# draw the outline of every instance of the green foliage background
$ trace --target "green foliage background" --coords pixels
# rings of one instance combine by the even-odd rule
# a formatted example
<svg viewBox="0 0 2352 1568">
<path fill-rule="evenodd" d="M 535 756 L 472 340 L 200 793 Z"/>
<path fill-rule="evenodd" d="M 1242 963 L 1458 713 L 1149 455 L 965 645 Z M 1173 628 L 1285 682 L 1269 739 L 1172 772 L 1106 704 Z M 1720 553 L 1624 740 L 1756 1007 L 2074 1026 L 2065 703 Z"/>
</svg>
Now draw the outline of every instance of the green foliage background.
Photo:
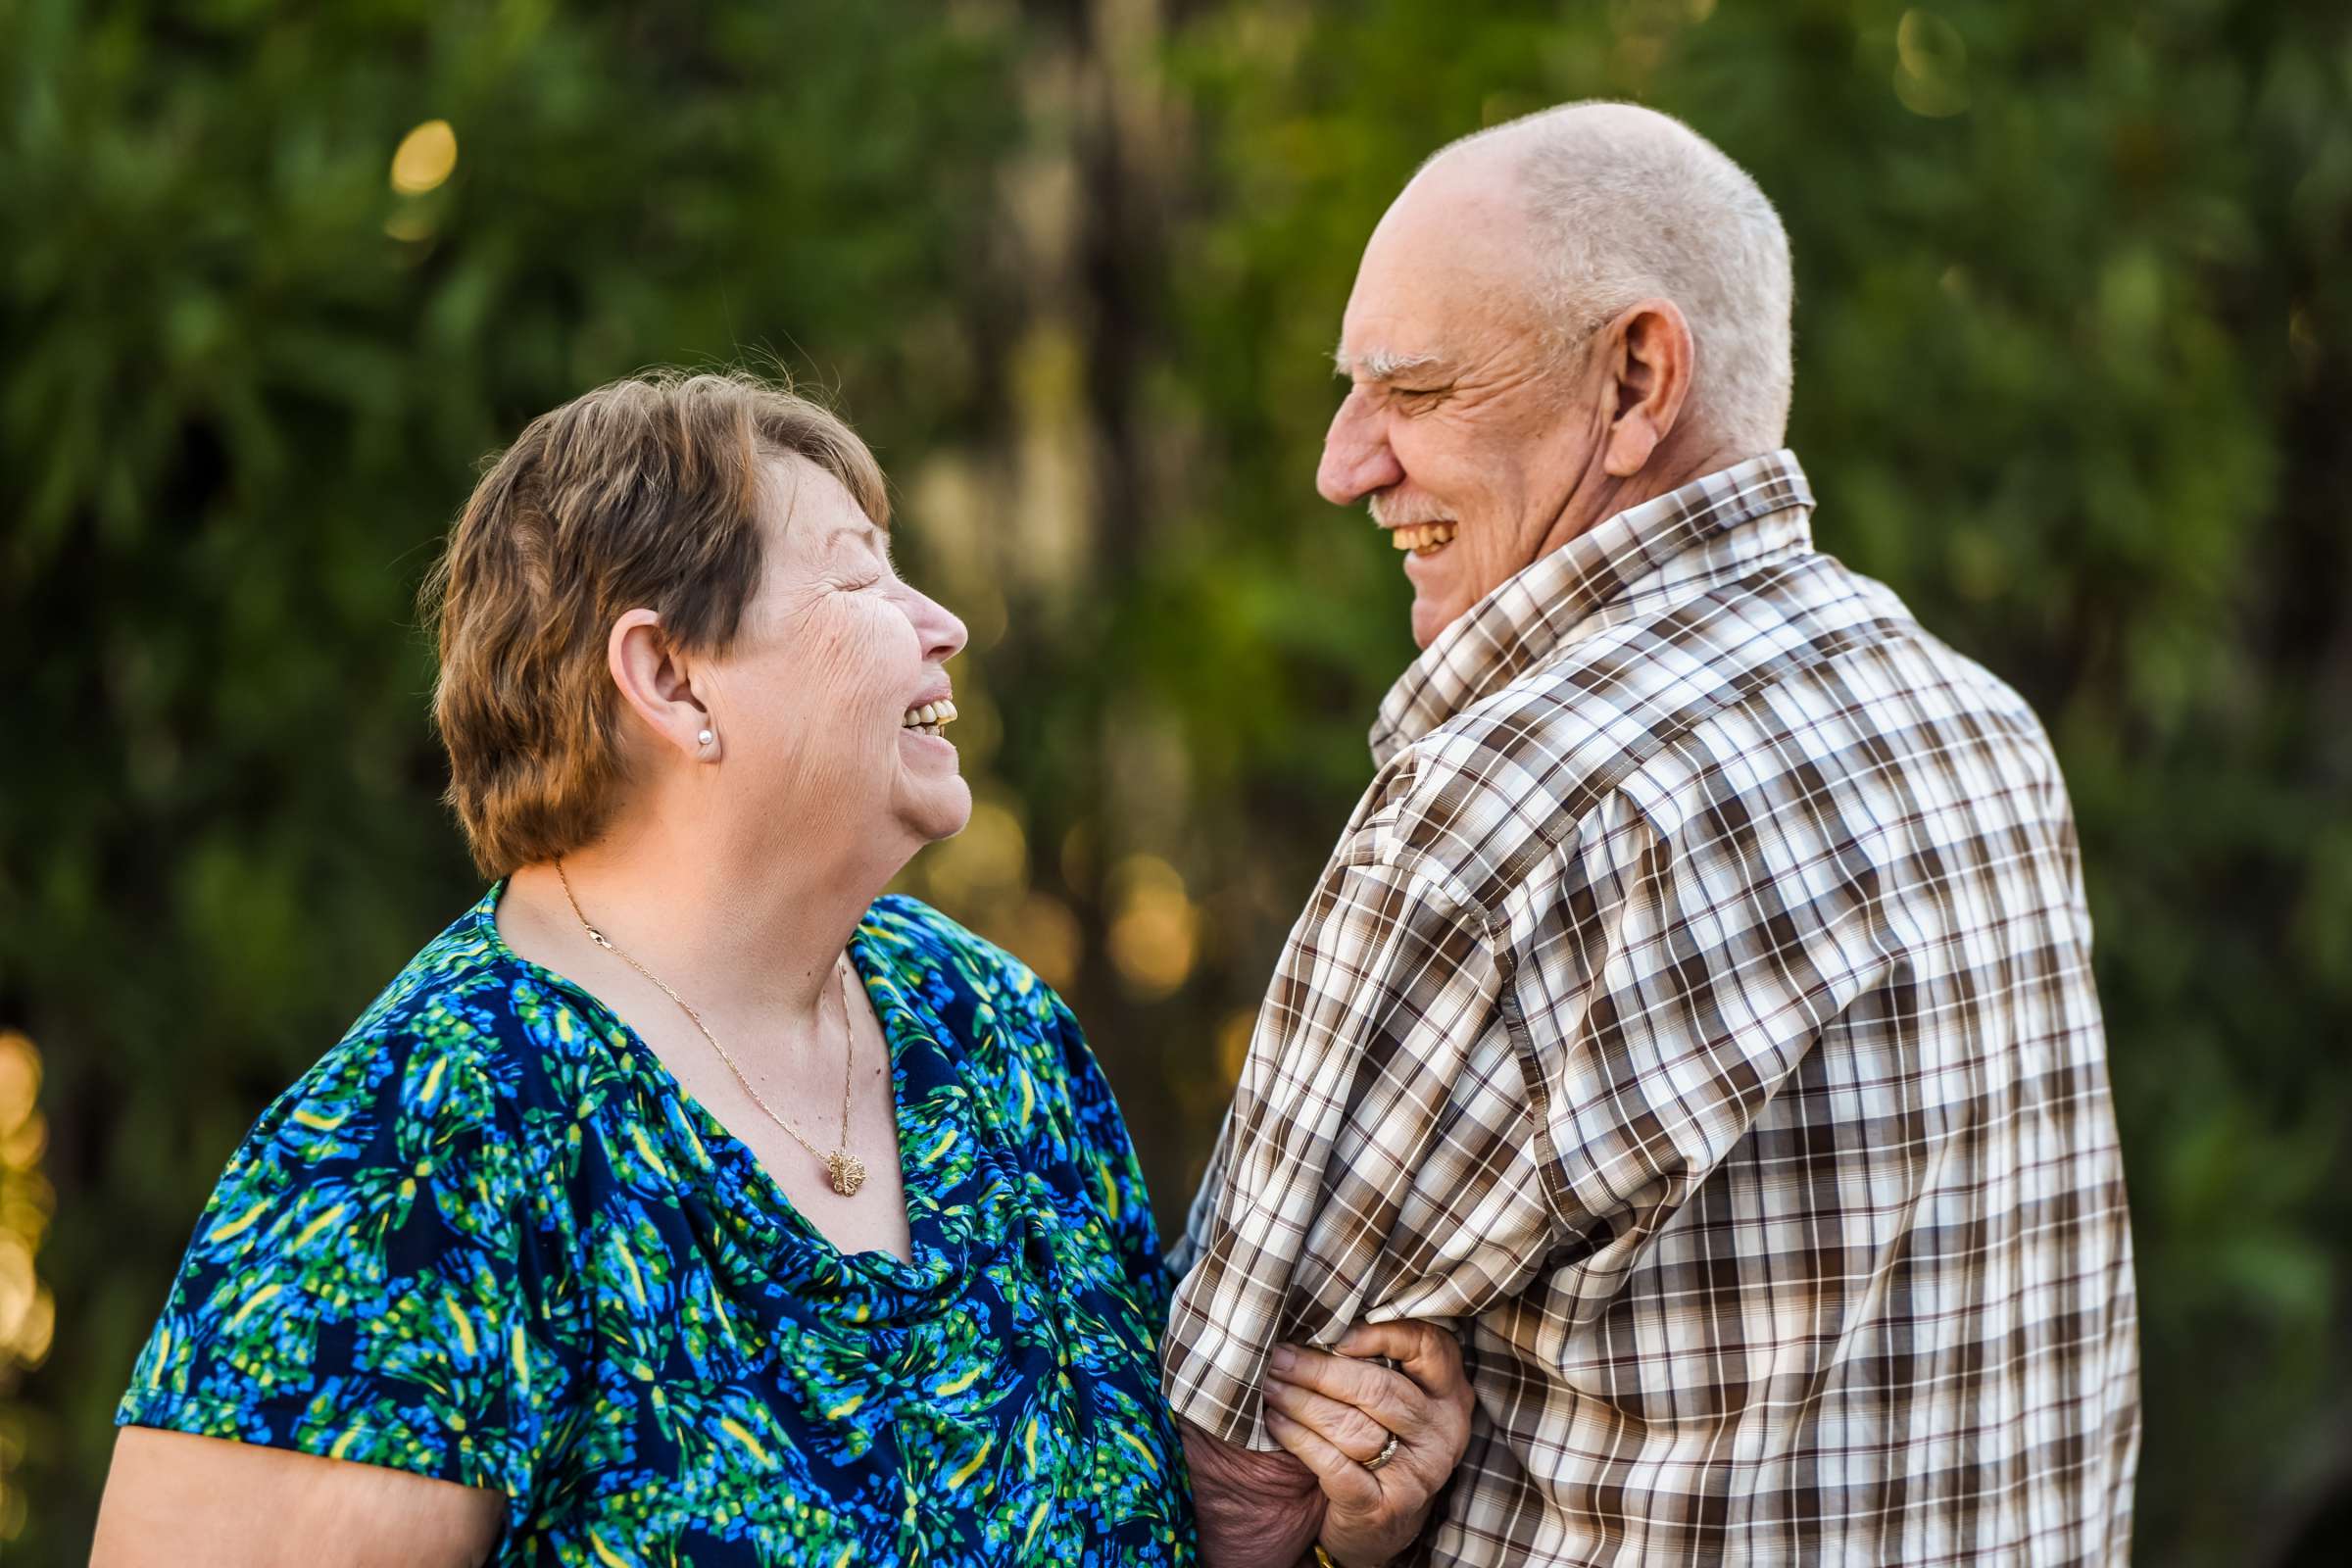
<svg viewBox="0 0 2352 1568">
<path fill-rule="evenodd" d="M 1129 1105 L 1166 1218 L 1190 1193 L 1271 956 L 1358 788 L 1371 709 L 1411 652 L 1390 552 L 1311 493 L 1336 328 L 1361 240 L 1417 160 L 1450 136 L 1562 98 L 1631 96 L 1684 116 L 1752 169 L 1789 222 L 1800 273 L 1795 445 L 1821 492 L 1824 546 L 1894 584 L 1937 630 L 2021 686 L 2050 720 L 2082 816 L 2141 1260 L 2148 1420 L 2137 1558 L 2155 1564 L 2324 1561 L 2352 1520 L 2347 1080 L 2352 1077 L 2352 16 L 2338 3 L 1639 0 L 1573 5 L 1065 0 L 648 3 L 0 0 L 0 1024 L 28 1036 L 45 1072 L 34 1111 L 0 1129 L 0 1555 L 33 1565 L 80 1560 L 111 1443 L 109 1413 L 206 1190 L 251 1118 L 476 889 L 443 810 L 410 596 L 480 460 L 543 408 L 644 364 L 753 360 L 829 386 L 893 470 L 913 568 L 975 626 L 958 681 L 975 829 L 917 862 L 908 884 L 1030 955 L 1066 986 Z M 434 117 L 456 127 L 454 176 L 416 197 L 387 184 L 395 144 Z"/>
</svg>

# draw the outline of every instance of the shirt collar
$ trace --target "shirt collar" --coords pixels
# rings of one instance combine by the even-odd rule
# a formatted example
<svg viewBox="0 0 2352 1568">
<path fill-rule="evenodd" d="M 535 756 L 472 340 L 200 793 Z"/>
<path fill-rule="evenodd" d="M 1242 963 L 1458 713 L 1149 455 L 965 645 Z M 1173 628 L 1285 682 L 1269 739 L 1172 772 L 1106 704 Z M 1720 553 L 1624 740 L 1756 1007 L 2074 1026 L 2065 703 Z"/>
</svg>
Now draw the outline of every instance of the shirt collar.
<svg viewBox="0 0 2352 1568">
<path fill-rule="evenodd" d="M 1768 558 L 1809 550 L 1813 496 L 1793 452 L 1786 449 L 1739 463 L 1613 515 L 1504 581 L 1446 628 L 1391 687 L 1370 737 L 1375 763 L 1381 765 L 1460 711 L 1579 640 L 1600 612 L 1647 589 L 1709 584 L 1741 574 Z"/>
</svg>

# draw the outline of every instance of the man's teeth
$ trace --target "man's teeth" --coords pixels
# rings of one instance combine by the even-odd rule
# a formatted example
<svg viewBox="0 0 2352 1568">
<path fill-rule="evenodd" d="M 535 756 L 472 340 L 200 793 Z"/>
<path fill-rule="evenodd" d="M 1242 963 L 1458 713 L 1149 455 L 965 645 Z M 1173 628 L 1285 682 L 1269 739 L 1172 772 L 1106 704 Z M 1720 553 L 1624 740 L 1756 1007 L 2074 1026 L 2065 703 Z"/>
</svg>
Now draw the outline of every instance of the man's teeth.
<svg viewBox="0 0 2352 1568">
<path fill-rule="evenodd" d="M 957 717 L 957 711 L 952 700 L 943 699 L 937 702 L 923 705 L 907 710 L 902 721 L 902 727 L 915 729 L 927 734 L 937 735 Z"/>
<path fill-rule="evenodd" d="M 1457 524 L 1449 520 L 1401 526 L 1392 529 L 1392 544 L 1397 550 L 1425 554 L 1432 553 L 1451 541 L 1456 536 Z"/>
</svg>

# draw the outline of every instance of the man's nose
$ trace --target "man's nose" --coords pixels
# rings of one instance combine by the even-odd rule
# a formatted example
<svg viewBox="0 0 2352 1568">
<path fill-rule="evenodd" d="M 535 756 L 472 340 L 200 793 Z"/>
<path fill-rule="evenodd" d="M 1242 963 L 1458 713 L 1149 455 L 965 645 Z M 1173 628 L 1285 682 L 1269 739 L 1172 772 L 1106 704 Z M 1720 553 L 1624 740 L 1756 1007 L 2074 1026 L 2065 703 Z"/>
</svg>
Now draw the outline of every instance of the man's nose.
<svg viewBox="0 0 2352 1568">
<path fill-rule="evenodd" d="M 1349 506 L 1366 495 L 1400 483 L 1404 472 L 1385 437 L 1383 421 L 1367 408 L 1361 392 L 1351 391 L 1335 415 L 1328 432 L 1317 476 L 1317 488 L 1325 499 L 1338 506 Z"/>
</svg>

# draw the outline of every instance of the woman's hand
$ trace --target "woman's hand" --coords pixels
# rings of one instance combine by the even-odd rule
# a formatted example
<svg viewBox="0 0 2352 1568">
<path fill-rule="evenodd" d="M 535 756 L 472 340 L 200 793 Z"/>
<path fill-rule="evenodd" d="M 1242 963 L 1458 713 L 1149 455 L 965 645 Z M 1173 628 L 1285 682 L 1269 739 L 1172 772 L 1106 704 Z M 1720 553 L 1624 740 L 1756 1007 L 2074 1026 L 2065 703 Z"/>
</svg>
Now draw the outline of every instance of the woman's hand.
<svg viewBox="0 0 2352 1568">
<path fill-rule="evenodd" d="M 1449 1332 L 1423 1321 L 1401 1321 L 1357 1327 L 1337 1344 L 1338 1355 L 1287 1346 L 1275 1348 L 1264 1389 L 1268 1433 L 1315 1474 L 1328 1504 L 1318 1544 L 1345 1568 L 1377 1568 L 1404 1549 L 1422 1530 L 1435 1497 L 1466 1449 L 1473 1400 L 1457 1342 Z M 1393 1371 L 1359 1356 L 1388 1356 L 1400 1364 Z"/>
</svg>

